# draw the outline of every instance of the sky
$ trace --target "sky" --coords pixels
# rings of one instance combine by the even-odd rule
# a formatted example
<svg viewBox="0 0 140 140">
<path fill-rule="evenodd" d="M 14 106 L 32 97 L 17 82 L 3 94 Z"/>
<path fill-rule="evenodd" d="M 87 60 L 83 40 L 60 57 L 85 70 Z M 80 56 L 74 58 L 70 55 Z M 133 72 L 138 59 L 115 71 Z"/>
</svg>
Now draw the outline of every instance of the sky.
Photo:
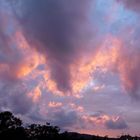
<svg viewBox="0 0 140 140">
<path fill-rule="evenodd" d="M 120 136 L 122 134 L 140 135 L 140 112 L 139 108 L 140 104 L 140 48 L 139 44 L 140 26 L 140 0 L 39 0 L 0 0 L 0 111 L 10 110 L 17 116 L 21 117 L 24 123 L 42 123 L 49 122 L 53 125 L 57 125 L 63 130 L 72 131 L 89 134 L 114 137 Z"/>
</svg>

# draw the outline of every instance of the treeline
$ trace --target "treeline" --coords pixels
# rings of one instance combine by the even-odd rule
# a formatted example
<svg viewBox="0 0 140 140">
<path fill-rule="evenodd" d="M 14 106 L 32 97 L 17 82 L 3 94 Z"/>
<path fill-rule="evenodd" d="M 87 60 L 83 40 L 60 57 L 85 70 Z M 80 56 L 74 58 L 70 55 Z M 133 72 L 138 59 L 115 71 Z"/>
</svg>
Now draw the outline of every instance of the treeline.
<svg viewBox="0 0 140 140">
<path fill-rule="evenodd" d="M 36 124 L 32 124 L 25 127 L 24 127 L 21 119 L 14 116 L 11 112 L 7 111 L 0 113 L 0 140 L 103 140 L 114 139 L 112 138 L 108 138 L 106 135 L 105 137 L 95 136 L 83 134 L 74 133 L 70 132 L 66 132 L 60 133 L 60 128 L 56 126 L 52 126 L 48 123 L 47 123 L 44 125 Z M 138 137 L 132 137 L 128 135 L 126 136 L 121 136 L 120 138 L 116 138 L 116 139 L 127 140 L 125 139 L 129 140 L 133 139 L 134 140 L 140 140 Z"/>
</svg>

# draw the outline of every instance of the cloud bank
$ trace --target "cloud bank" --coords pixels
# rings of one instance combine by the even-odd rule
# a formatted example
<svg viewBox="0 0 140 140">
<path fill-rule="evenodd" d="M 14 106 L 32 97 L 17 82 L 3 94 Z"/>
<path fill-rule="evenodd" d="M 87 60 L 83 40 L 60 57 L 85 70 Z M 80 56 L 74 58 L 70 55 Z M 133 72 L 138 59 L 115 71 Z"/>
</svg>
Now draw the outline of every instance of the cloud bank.
<svg viewBox="0 0 140 140">
<path fill-rule="evenodd" d="M 53 0 L 44 0 L 40 1 L 36 0 L 28 0 L 18 2 L 22 5 L 18 7 L 17 11 L 21 8 L 20 14 L 16 14 L 20 24 L 24 35 L 28 42 L 32 44 L 31 46 L 36 48 L 39 51 L 44 54 L 48 63 L 51 78 L 56 84 L 59 90 L 64 92 L 71 91 L 71 78 L 70 65 L 79 57 L 81 50 L 87 46 L 92 34 L 90 22 L 90 8 L 91 0 L 64 1 L 64 0 L 57 1 Z"/>
</svg>

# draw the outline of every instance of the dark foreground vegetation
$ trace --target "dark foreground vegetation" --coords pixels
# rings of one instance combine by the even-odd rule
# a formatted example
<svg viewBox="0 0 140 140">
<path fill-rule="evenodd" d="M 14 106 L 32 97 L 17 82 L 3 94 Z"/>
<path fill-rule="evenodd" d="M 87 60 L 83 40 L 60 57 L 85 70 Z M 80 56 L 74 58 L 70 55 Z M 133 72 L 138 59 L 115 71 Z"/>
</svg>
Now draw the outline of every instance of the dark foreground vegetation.
<svg viewBox="0 0 140 140">
<path fill-rule="evenodd" d="M 0 115 L 0 140 L 114 140 L 140 140 L 140 138 L 138 137 L 132 137 L 128 135 L 121 136 L 120 138 L 108 138 L 107 136 L 103 137 L 91 135 L 82 134 L 70 132 L 66 132 L 60 133 L 60 131 L 59 127 L 55 126 L 51 126 L 48 122 L 44 125 L 36 124 L 32 124 L 26 127 L 24 127 L 21 120 L 13 115 L 11 112 L 5 111 L 7 112 L 1 112 Z"/>
</svg>

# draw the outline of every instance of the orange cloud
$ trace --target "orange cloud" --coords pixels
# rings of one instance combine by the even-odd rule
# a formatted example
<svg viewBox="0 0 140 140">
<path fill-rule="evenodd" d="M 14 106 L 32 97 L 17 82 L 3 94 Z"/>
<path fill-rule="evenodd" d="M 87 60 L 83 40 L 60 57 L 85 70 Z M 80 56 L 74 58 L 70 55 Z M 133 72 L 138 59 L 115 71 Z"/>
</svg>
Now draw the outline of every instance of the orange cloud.
<svg viewBox="0 0 140 140">
<path fill-rule="evenodd" d="M 35 87 L 28 95 L 28 97 L 30 97 L 34 103 L 37 103 L 39 100 L 41 96 L 41 91 L 39 86 Z"/>
<path fill-rule="evenodd" d="M 74 62 L 76 63 L 71 64 L 70 68 L 71 74 L 71 84 L 72 90 L 71 92 L 76 98 L 78 94 L 76 94 L 80 92 L 91 82 L 89 81 L 94 80 L 94 72 L 98 69 L 99 69 L 104 73 L 108 71 L 109 70 L 113 70 L 114 72 L 114 67 L 118 59 L 119 55 L 120 48 L 122 47 L 122 41 L 112 36 L 107 36 L 105 39 L 105 40 L 100 46 L 98 50 L 92 54 L 92 53 L 88 56 L 81 58 L 80 58 Z M 53 79 L 52 81 L 49 71 L 46 71 L 44 74 L 45 85 L 47 89 L 48 90 L 53 93 L 60 96 L 67 95 L 69 95 L 69 93 L 63 93 L 63 92 L 58 89 L 57 84 Z M 104 88 L 104 85 L 96 87 L 98 86 L 93 87 L 93 90 L 98 90 Z M 79 96 L 78 97 L 79 99 Z"/>
<path fill-rule="evenodd" d="M 99 125 L 106 126 L 106 123 L 109 121 L 113 122 L 114 123 L 115 123 L 121 119 L 120 116 L 111 116 L 104 114 L 100 115 L 90 115 L 92 116 L 87 115 L 83 115 L 82 118 L 85 122 L 96 125 Z"/>
<path fill-rule="evenodd" d="M 73 64 L 72 64 L 71 68 L 72 84 L 72 88 L 74 93 L 77 93 L 81 91 L 94 77 L 94 73 L 99 67 L 102 72 L 106 72 L 108 69 L 112 69 L 118 58 L 119 49 L 122 45 L 121 46 L 121 41 L 114 37 L 108 36 L 105 40 L 101 45 L 99 50 L 93 56 L 92 54 L 89 56 L 85 58 L 80 58 L 77 63 Z"/>
<path fill-rule="evenodd" d="M 79 106 L 73 103 L 71 103 L 70 106 L 71 108 L 79 112 L 84 112 L 84 108 L 81 106 Z"/>
<path fill-rule="evenodd" d="M 57 102 L 51 101 L 53 102 L 49 102 L 48 106 L 52 108 L 55 108 L 63 106 L 62 105 L 62 103 L 61 102 Z"/>
<path fill-rule="evenodd" d="M 93 116 L 89 116 L 85 115 L 81 117 L 83 118 L 81 119 L 83 119 L 87 122 L 94 124 L 103 124 L 107 121 L 110 120 L 110 117 L 107 115 Z"/>
<path fill-rule="evenodd" d="M 139 90 L 140 76 L 139 72 L 140 66 L 140 57 L 139 50 L 136 49 L 134 52 L 133 48 L 131 48 L 128 49 L 124 47 L 123 50 L 120 51 L 120 55 L 117 63 L 118 69 L 118 71 L 120 75 L 121 80 L 125 90 L 131 93 L 135 93 L 134 94 Z"/>
<path fill-rule="evenodd" d="M 135 86 L 138 82 L 137 83 L 137 78 L 134 78 L 133 72 L 134 73 L 138 70 L 139 58 L 139 54 L 137 53 L 134 55 L 126 50 L 121 40 L 115 37 L 111 36 L 107 36 L 103 42 L 101 44 L 96 52 L 92 53 L 85 57 L 82 57 L 76 60 L 70 67 L 71 76 L 70 78 L 72 91 L 69 92 L 69 93 L 65 93 L 59 90 L 57 86 L 57 83 L 52 79 L 49 71 L 49 67 L 47 67 L 47 70 L 43 73 L 37 72 L 36 75 L 38 74 L 42 74 L 46 83 L 43 84 L 46 89 L 55 94 L 61 96 L 65 95 L 69 95 L 70 92 L 71 93 L 76 97 L 78 97 L 78 93 L 82 91 L 93 79 L 94 82 L 94 72 L 98 69 L 104 73 L 108 71 L 109 70 L 114 72 L 118 72 L 123 85 L 126 89 L 130 91 L 130 90 L 134 89 L 139 86 Z M 41 64 L 46 64 L 47 66 L 46 57 L 38 53 L 35 49 L 31 49 L 31 48 L 22 34 L 22 32 L 18 31 L 15 35 L 16 41 L 18 48 L 19 51 L 23 53 L 23 58 L 21 62 L 17 64 L 16 68 L 12 68 L 15 75 L 18 78 L 22 78 L 29 75 L 30 74 Z M 11 69 L 11 67 L 7 64 L 1 64 L 0 63 L 1 71 L 5 71 L 6 70 Z M 93 90 L 97 91 L 100 89 L 104 88 L 103 84 L 102 86 L 97 86 L 93 87 Z M 130 59 L 130 54 L 133 58 L 133 63 Z"/>
<path fill-rule="evenodd" d="M 48 90 L 54 94 L 60 96 L 64 96 L 64 93 L 62 91 L 58 90 L 56 82 L 50 78 L 50 76 L 49 72 L 46 72 L 44 75 L 45 85 L 43 86 L 47 88 L 47 90 Z"/>
<path fill-rule="evenodd" d="M 39 65 L 39 57 L 38 53 L 32 50 L 31 49 L 29 46 L 29 45 L 25 39 L 21 32 L 16 32 L 15 38 L 17 39 L 16 41 L 19 51 L 23 52 L 25 56 L 23 59 L 23 62 L 20 63 L 17 71 L 17 77 L 21 78 L 28 75 L 30 73 Z"/>
<path fill-rule="evenodd" d="M 106 86 L 104 85 L 100 85 L 98 86 L 99 85 L 93 87 L 94 92 L 95 91 L 99 91 L 101 90 Z"/>
<path fill-rule="evenodd" d="M 119 49 L 120 49 L 122 45 L 120 40 L 116 38 L 108 35 L 104 42 L 100 45 L 99 49 L 94 54 L 90 53 L 90 55 L 79 59 L 74 62 L 76 63 L 71 64 L 70 68 L 71 74 L 70 72 L 71 76 L 70 78 L 72 91 L 68 93 L 64 93 L 58 89 L 57 84 L 52 78 L 51 80 L 51 75 L 49 71 L 49 67 L 48 66 L 46 70 L 47 71 L 42 74 L 44 78 L 45 82 L 43 85 L 48 90 L 54 94 L 61 96 L 65 95 L 69 95 L 69 93 L 72 93 L 75 97 L 80 92 L 88 85 L 90 81 L 94 79 L 94 72 L 99 68 L 102 72 L 106 72 L 107 70 L 112 69 L 118 58 Z M 36 69 L 39 64 L 45 64 L 45 62 L 47 66 L 46 58 L 38 53 L 33 49 L 31 49 L 25 38 L 23 36 L 21 32 L 16 32 L 17 44 L 18 47 L 19 45 L 19 50 L 27 54 L 31 53 L 30 54 L 29 56 L 24 58 L 24 59 L 20 64 L 17 69 L 16 74 L 17 77 L 20 78 L 27 76 L 35 69 Z M 98 90 L 100 88 L 104 88 L 102 87 L 93 87 L 94 90 Z M 38 73 L 35 74 L 39 74 L 39 71 Z"/>
</svg>

